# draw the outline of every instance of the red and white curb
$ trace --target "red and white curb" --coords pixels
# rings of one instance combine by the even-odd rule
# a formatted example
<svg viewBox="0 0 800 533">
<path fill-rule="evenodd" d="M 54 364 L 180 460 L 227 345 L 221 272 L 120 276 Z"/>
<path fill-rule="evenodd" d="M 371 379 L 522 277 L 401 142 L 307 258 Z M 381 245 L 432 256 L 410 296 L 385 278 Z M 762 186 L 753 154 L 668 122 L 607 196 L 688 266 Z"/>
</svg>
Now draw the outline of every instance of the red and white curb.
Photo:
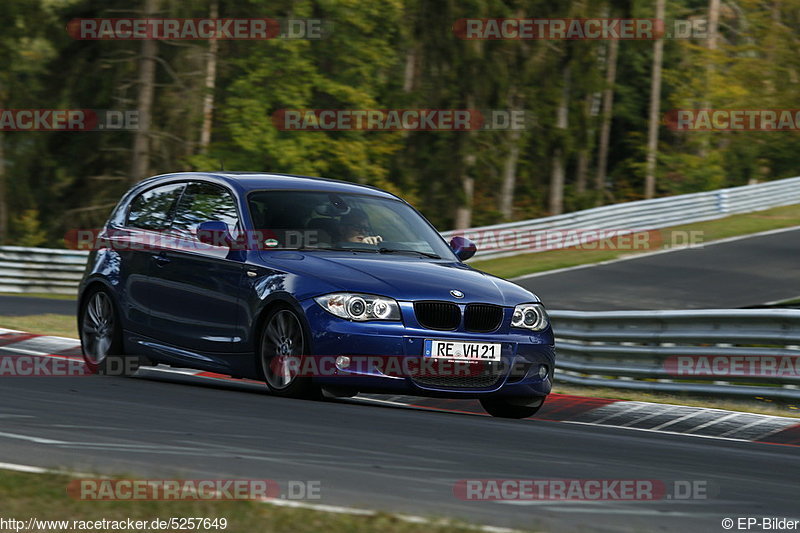
<svg viewBox="0 0 800 533">
<path fill-rule="evenodd" d="M 697 437 L 796 446 L 800 446 L 800 419 L 708 408 L 555 394 L 551 394 L 538 414 L 527 421 L 553 421 L 604 426 L 640 431 L 685 435 Z M 75 360 L 81 360 L 80 347 L 75 339 L 31 334 L 14 330 L 0 329 L 0 350 L 17 354 Z M 399 407 L 487 416 L 476 400 L 466 400 L 377 395 L 366 395 L 345 401 L 394 405 Z M 205 381 L 234 383 L 238 386 L 265 387 L 261 382 L 235 378 L 217 373 L 159 365 L 155 367 L 142 367 L 136 375 L 140 377 L 183 377 Z"/>
</svg>

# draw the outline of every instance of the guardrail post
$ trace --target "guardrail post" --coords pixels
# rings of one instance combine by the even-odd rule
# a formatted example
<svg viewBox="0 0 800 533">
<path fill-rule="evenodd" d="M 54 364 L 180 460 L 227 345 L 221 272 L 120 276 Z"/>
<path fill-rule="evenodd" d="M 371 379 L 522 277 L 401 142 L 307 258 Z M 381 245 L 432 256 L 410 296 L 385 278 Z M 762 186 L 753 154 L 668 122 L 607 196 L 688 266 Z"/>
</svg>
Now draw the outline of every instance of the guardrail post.
<svg viewBox="0 0 800 533">
<path fill-rule="evenodd" d="M 720 213 L 725 214 L 729 212 L 729 202 L 728 189 L 721 189 L 717 191 L 717 208 Z"/>
</svg>

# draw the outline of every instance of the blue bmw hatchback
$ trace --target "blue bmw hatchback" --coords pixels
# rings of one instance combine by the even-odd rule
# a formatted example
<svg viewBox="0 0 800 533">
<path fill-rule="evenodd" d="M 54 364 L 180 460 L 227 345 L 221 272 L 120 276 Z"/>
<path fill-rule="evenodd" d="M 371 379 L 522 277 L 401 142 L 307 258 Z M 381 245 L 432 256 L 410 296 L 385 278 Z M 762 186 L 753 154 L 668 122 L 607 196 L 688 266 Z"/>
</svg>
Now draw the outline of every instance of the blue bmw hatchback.
<svg viewBox="0 0 800 533">
<path fill-rule="evenodd" d="M 473 243 L 457 236 L 448 244 L 422 215 L 400 198 L 376 188 L 327 179 L 272 174 L 224 173 L 177 173 L 154 177 L 138 183 L 123 197 L 100 234 L 80 287 L 78 319 L 84 358 L 91 371 L 106 372 L 111 361 L 124 361 L 129 372 L 141 364 L 162 364 L 200 369 L 264 381 L 273 394 L 296 397 L 351 396 L 360 393 L 390 393 L 476 399 L 494 416 L 521 418 L 535 414 L 550 391 L 555 356 L 553 335 L 545 308 L 535 295 L 508 281 L 478 271 L 463 263 L 476 252 Z"/>
</svg>

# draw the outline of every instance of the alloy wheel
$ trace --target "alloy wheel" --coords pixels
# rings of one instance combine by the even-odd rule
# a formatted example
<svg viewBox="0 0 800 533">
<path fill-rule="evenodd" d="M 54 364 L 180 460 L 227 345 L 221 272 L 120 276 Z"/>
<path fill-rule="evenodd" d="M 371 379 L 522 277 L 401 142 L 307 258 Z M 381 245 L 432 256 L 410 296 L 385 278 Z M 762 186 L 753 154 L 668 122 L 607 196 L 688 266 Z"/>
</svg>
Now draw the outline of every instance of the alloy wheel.
<svg viewBox="0 0 800 533">
<path fill-rule="evenodd" d="M 95 365 L 101 365 L 108 355 L 114 340 L 115 328 L 114 310 L 110 297 L 103 291 L 98 291 L 92 295 L 84 310 L 81 333 L 83 344 L 84 352 L 89 362 Z"/>
<path fill-rule="evenodd" d="M 291 386 L 297 376 L 302 359 L 304 349 L 303 330 L 298 318 L 293 312 L 286 309 L 281 309 L 271 316 L 266 326 L 262 339 L 261 353 L 262 363 L 265 378 L 270 388 L 274 390 L 284 390 Z"/>
</svg>

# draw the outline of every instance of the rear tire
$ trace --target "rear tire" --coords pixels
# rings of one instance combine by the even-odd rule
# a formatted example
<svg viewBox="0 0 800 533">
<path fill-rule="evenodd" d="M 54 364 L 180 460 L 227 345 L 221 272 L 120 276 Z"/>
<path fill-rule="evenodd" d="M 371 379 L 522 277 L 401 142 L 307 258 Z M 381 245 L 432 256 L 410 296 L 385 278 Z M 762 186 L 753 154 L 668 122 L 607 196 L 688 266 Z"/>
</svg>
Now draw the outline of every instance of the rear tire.
<svg viewBox="0 0 800 533">
<path fill-rule="evenodd" d="M 522 398 L 518 399 L 510 398 L 486 398 L 480 399 L 481 406 L 493 417 L 517 419 L 527 418 L 537 413 L 544 403 L 544 398 L 537 398 Z"/>
<path fill-rule="evenodd" d="M 124 355 L 123 348 L 122 328 L 117 308 L 111 295 L 106 288 L 95 288 L 85 298 L 79 314 L 79 328 L 82 353 L 85 364 L 91 373 L 107 375 L 123 375 L 128 376 L 134 374 L 141 364 L 148 364 L 139 357 Z"/>
<path fill-rule="evenodd" d="M 321 399 L 321 388 L 313 383 L 310 377 L 298 375 L 303 363 L 308 342 L 308 337 L 302 319 L 291 308 L 282 305 L 271 310 L 266 317 L 260 339 L 258 357 L 263 378 L 270 392 L 276 396 L 310 399 Z"/>
</svg>

